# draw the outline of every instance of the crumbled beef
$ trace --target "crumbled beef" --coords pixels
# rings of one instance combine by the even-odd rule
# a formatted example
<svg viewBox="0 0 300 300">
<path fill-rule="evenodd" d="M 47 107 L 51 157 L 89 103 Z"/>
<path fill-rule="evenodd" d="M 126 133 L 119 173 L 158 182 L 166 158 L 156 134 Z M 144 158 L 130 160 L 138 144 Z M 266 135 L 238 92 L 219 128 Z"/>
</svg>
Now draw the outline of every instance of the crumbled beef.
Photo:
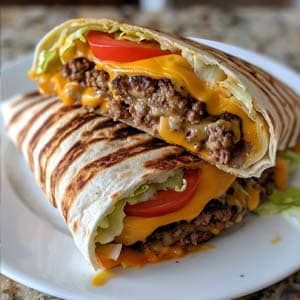
<svg viewBox="0 0 300 300">
<path fill-rule="evenodd" d="M 100 94 L 107 93 L 109 88 L 108 87 L 109 74 L 106 72 L 102 70 L 93 69 L 86 72 L 85 73 L 85 85 L 88 87 L 92 87 L 96 89 Z"/>
<path fill-rule="evenodd" d="M 136 125 L 142 125 L 149 128 L 156 129 L 161 115 L 168 116 L 173 120 L 172 125 L 172 131 L 180 131 L 186 125 L 185 116 L 189 116 L 188 122 L 193 124 L 198 123 L 207 115 L 206 104 L 190 97 L 191 96 L 184 97 L 175 89 L 171 81 L 165 78 L 161 79 L 154 79 L 143 76 L 130 76 L 123 75 L 121 76 L 117 76 L 112 82 L 112 88 L 115 99 L 126 103 L 130 108 L 129 110 L 131 118 Z"/>
<path fill-rule="evenodd" d="M 236 206 L 230 206 L 218 200 L 211 200 L 197 218 L 189 222 L 185 221 L 178 222 L 158 228 L 147 240 L 144 244 L 140 242 L 133 246 L 143 250 L 147 249 L 153 251 L 159 251 L 160 247 L 173 246 L 180 246 L 184 247 L 193 245 L 194 246 L 198 245 L 207 241 L 222 231 L 236 223 L 242 219 L 246 212 L 245 210 L 239 211 Z"/>
<path fill-rule="evenodd" d="M 233 141 L 233 133 L 231 132 L 226 132 L 225 127 L 222 125 L 218 125 L 214 126 L 210 126 L 207 128 L 208 134 L 208 138 L 206 142 L 206 146 L 213 154 L 214 158 L 218 161 L 223 164 L 228 164 L 231 158 L 231 148 L 232 150 L 234 144 Z"/>
<path fill-rule="evenodd" d="M 165 78 L 161 79 L 154 79 L 144 76 L 133 76 L 129 77 L 125 75 L 117 76 L 112 82 L 112 88 L 114 92 L 114 96 L 130 103 L 134 97 L 134 103 L 139 102 L 144 102 L 144 106 L 149 108 L 154 107 L 161 109 L 163 108 L 163 112 L 168 115 L 184 116 L 189 110 L 194 113 L 193 120 L 199 120 L 206 115 L 206 107 L 205 103 L 197 101 L 196 99 L 191 99 L 193 104 L 191 109 L 187 108 L 190 103 L 187 97 L 183 97 L 180 93 L 176 91 L 171 81 Z"/>
<path fill-rule="evenodd" d="M 70 81 L 76 81 L 78 82 L 85 87 L 86 85 L 85 76 L 86 72 L 91 70 L 94 68 L 95 64 L 87 59 L 83 57 L 79 57 L 69 61 L 69 62 L 62 66 L 61 75 Z"/>
<path fill-rule="evenodd" d="M 205 102 L 195 99 L 182 87 L 175 87 L 171 80 L 167 78 L 154 79 L 146 76 L 136 76 L 118 75 L 110 82 L 109 74 L 103 70 L 96 69 L 94 63 L 81 56 L 70 61 L 62 67 L 62 75 L 70 81 L 77 81 L 84 87 L 93 87 L 99 95 L 103 96 L 109 103 L 106 113 L 115 120 L 121 119 L 132 122 L 136 125 L 148 129 L 156 135 L 158 132 L 158 127 L 161 116 L 168 117 L 169 126 L 171 131 L 179 132 L 185 135 L 186 140 L 194 145 L 195 149 L 199 150 L 205 148 L 209 150 L 213 158 L 223 164 L 229 164 L 231 160 L 236 161 L 233 153 L 238 153 L 238 147 L 242 144 L 241 125 L 241 120 L 235 115 L 228 113 L 224 113 L 218 116 L 209 116 Z M 233 131 L 229 129 L 221 124 L 217 124 L 218 120 L 230 121 L 237 130 Z M 239 137 L 234 136 L 239 131 Z M 241 158 L 239 164 L 243 163 Z"/>
<path fill-rule="evenodd" d="M 197 124 L 208 115 L 206 109 L 206 104 L 203 102 L 199 101 L 192 103 L 191 109 L 188 110 L 186 114 L 186 120 L 192 124 Z"/>
<path fill-rule="evenodd" d="M 129 107 L 126 103 L 119 101 L 115 99 L 112 99 L 110 103 L 110 107 L 109 108 L 110 114 L 114 121 L 119 120 L 120 118 L 124 119 L 128 119 L 130 116 Z"/>
</svg>

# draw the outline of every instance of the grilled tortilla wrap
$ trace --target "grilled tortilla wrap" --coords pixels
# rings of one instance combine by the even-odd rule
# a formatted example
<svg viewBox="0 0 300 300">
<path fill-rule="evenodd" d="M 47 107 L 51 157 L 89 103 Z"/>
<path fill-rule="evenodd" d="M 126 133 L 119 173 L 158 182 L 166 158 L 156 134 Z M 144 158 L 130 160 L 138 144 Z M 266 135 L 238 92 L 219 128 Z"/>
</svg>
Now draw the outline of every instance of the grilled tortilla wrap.
<svg viewBox="0 0 300 300">
<path fill-rule="evenodd" d="M 263 171 L 275 164 L 276 150 L 294 146 L 300 130 L 300 110 L 299 97 L 287 86 L 259 68 L 237 58 L 205 45 L 196 43 L 184 38 L 141 27 L 106 19 L 77 19 L 66 22 L 50 31 L 37 46 L 30 76 L 38 81 L 40 90 L 44 93 L 60 95 L 65 104 L 83 103 L 84 105 L 98 107 L 101 113 L 138 128 L 170 143 L 179 145 L 225 171 L 240 177 L 260 176 Z M 100 60 L 89 47 L 91 43 L 87 37 L 89 32 L 108 33 L 111 38 L 120 41 L 133 41 L 141 45 L 150 43 L 167 52 L 163 55 L 127 62 Z"/>
<path fill-rule="evenodd" d="M 235 176 L 224 172 L 185 151 L 183 148 L 166 143 L 123 123 L 115 122 L 81 106 L 66 106 L 56 97 L 42 95 L 37 92 L 17 97 L 5 103 L 2 111 L 7 131 L 14 142 L 23 153 L 38 183 L 53 206 L 57 208 L 67 224 L 79 249 L 90 264 L 95 268 L 103 266 L 107 268 L 120 263 L 125 266 L 152 262 L 167 258 L 181 256 L 190 247 L 204 242 L 218 234 L 225 229 L 241 221 L 248 210 L 255 209 L 273 184 L 272 174 L 264 177 L 261 182 L 254 179 L 236 180 Z M 127 214 L 126 208 L 149 200 L 163 190 L 184 193 L 189 188 L 184 176 L 191 168 L 199 177 L 195 190 L 183 207 L 160 215 L 143 217 Z"/>
</svg>

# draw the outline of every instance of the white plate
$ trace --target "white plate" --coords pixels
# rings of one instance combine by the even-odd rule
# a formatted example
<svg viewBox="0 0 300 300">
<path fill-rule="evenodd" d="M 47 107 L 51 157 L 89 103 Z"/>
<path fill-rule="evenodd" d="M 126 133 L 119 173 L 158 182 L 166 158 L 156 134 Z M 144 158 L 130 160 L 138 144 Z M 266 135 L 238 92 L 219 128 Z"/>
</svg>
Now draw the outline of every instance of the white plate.
<svg viewBox="0 0 300 300">
<path fill-rule="evenodd" d="M 7 276 L 28 286 L 64 299 L 145 299 L 184 299 L 194 297 L 200 299 L 227 299 L 250 293 L 269 285 L 292 273 L 300 268 L 300 226 L 282 216 L 264 217 L 251 216 L 243 225 L 228 232 L 210 242 L 215 247 L 211 251 L 192 254 L 182 259 L 177 263 L 173 261 L 145 267 L 139 270 L 121 270 L 103 287 L 94 287 L 89 283 L 94 273 L 81 256 L 58 213 L 50 206 L 42 193 L 36 186 L 32 176 L 15 147 L 4 136 L 2 152 L 2 215 L 1 219 L 2 241 L 2 260 L 1 271 Z M 266 69 L 299 91 L 300 87 L 300 76 L 283 66 L 278 64 L 267 58 L 239 48 L 215 42 L 203 41 L 207 43 L 241 57 Z M 31 56 L 27 56 L 6 68 L 2 74 L 2 100 L 14 94 L 31 90 L 35 87 L 26 77 L 26 72 L 30 66 Z M 279 235 L 282 239 L 274 245 L 270 241 Z"/>
</svg>

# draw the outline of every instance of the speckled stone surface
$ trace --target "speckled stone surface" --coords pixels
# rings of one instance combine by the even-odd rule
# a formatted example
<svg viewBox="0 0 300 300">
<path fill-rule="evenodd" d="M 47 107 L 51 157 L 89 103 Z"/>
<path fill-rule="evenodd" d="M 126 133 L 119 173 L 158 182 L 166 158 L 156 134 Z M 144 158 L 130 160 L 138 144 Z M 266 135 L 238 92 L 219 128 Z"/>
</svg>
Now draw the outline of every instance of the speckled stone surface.
<svg viewBox="0 0 300 300">
<path fill-rule="evenodd" d="M 69 18 L 82 16 L 103 17 L 111 17 L 129 21 L 137 24 L 155 27 L 163 30 L 176 32 L 185 35 L 199 35 L 204 38 L 216 40 L 234 44 L 266 54 L 300 71 L 300 8 L 288 8 L 284 9 L 260 7 L 222 8 L 204 6 L 190 7 L 178 10 L 170 9 L 157 13 L 140 12 L 132 7 L 123 7 L 119 9 L 108 7 L 66 7 L 62 9 L 58 7 L 27 7 L 23 8 L 17 7 L 1 8 L 1 59 L 4 64 L 10 60 L 14 59 L 21 55 L 32 51 L 34 46 L 41 36 L 55 25 Z"/>
<path fill-rule="evenodd" d="M 190 36 L 199 35 L 204 38 L 211 39 L 233 44 L 263 53 L 295 69 L 300 72 L 300 8 L 287 8 L 283 9 L 260 7 L 221 8 L 204 6 L 195 6 L 177 10 L 170 9 L 157 13 L 140 12 L 134 7 L 122 7 L 118 9 L 111 7 L 62 7 L 27 7 L 1 7 L 1 65 L 3 66 L 24 54 L 32 52 L 37 41 L 51 28 L 65 20 L 75 17 L 108 17 L 126 20 L 137 24 L 150 26 Z M 264 290 L 248 296 L 242 299 L 283 300 L 295 300 L 300 299 L 300 271 L 283 281 Z M 48 300 L 57 299 L 26 287 L 1 275 L 1 300 L 24 299 Z"/>
</svg>

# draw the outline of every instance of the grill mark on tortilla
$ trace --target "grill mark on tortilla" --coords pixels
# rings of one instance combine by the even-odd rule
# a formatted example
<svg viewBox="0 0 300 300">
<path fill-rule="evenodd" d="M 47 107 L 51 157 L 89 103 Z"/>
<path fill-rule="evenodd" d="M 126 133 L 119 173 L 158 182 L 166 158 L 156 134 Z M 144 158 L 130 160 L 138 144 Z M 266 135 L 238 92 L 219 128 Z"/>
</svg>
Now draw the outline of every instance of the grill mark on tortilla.
<svg viewBox="0 0 300 300">
<path fill-rule="evenodd" d="M 278 89 L 278 85 L 283 86 L 289 91 L 288 95 L 292 97 L 291 101 L 296 100 L 295 96 L 291 90 L 282 82 L 277 80 L 272 76 L 265 72 L 265 71 L 238 58 L 219 51 L 207 46 L 200 45 L 200 46 L 196 43 L 192 42 L 195 46 L 201 49 L 206 51 L 211 54 L 223 61 L 227 62 L 232 68 L 238 72 L 242 73 L 249 81 L 259 86 L 261 90 L 266 96 L 272 104 L 275 109 L 277 114 L 282 118 L 284 113 L 278 105 L 279 105 L 278 101 L 274 101 L 279 96 L 275 93 L 279 94 Z M 290 140 L 294 133 L 291 130 L 289 134 L 288 140 Z M 281 140 L 285 133 L 284 128 L 281 132 Z M 265 79 L 264 80 L 263 85 L 261 82 L 261 78 Z M 270 86 L 276 91 L 269 90 Z M 186 39 L 182 39 L 184 40 L 190 43 L 190 41 Z M 281 97 L 281 100 L 288 97 L 284 96 L 285 97 Z M 275 127 L 275 124 L 273 119 L 273 123 Z M 259 76 L 256 76 L 258 72 Z"/>
<path fill-rule="evenodd" d="M 238 72 L 242 73 L 248 80 L 254 83 L 258 86 L 260 87 L 260 89 L 270 101 L 272 104 L 275 109 L 276 107 L 277 114 L 280 115 L 280 118 L 283 118 L 283 113 L 281 109 L 277 106 L 278 102 L 274 100 L 279 96 L 273 91 L 268 86 L 268 85 L 272 85 L 272 82 L 277 83 L 272 76 L 268 75 L 269 76 L 264 76 L 265 72 L 262 70 L 253 66 L 250 64 L 234 57 L 228 56 L 226 56 L 226 60 L 229 65 Z M 267 81 L 266 77 L 268 77 L 270 81 Z M 209 51 L 213 54 L 216 54 L 212 51 Z M 282 102 L 280 102 L 281 107 L 282 106 Z M 269 84 L 266 84 L 266 80 L 267 82 Z M 223 55 L 220 56 L 223 58 Z M 256 75 L 260 75 L 259 77 Z M 262 79 L 264 79 L 263 83 Z"/>
<path fill-rule="evenodd" d="M 277 86 L 278 82 L 270 75 L 266 73 L 262 70 L 246 62 L 242 61 L 238 61 L 237 64 L 242 68 L 237 68 L 237 70 L 244 74 L 248 79 L 256 83 L 260 87 L 262 92 L 263 92 L 273 105 L 273 108 L 275 108 L 280 119 L 284 118 L 284 111 L 280 108 L 284 106 L 284 110 L 287 112 L 287 108 L 285 108 L 287 106 L 292 110 L 289 101 L 283 101 L 284 98 L 289 98 L 285 96 L 287 95 L 282 95 L 279 91 L 279 87 Z M 282 142 L 286 139 L 286 143 L 289 143 L 292 132 L 288 127 L 284 127 L 281 132 L 280 139 Z M 248 68 L 249 73 L 245 73 L 244 66 Z M 232 61 L 233 65 L 236 62 Z M 278 98 L 278 101 L 274 100 Z M 283 86 L 283 83 L 280 84 Z M 288 137 L 286 138 L 286 134 Z M 252 75 L 252 77 L 249 76 Z"/>
<path fill-rule="evenodd" d="M 106 119 L 101 119 L 96 125 L 89 130 L 82 133 L 82 137 L 88 137 L 93 134 L 96 130 L 100 130 L 106 128 L 113 127 L 119 123 L 117 122 L 116 122 L 111 119 L 105 118 Z M 99 118 L 99 115 L 98 116 Z"/>
<path fill-rule="evenodd" d="M 276 89 L 278 92 L 282 97 L 282 99 L 285 99 L 287 104 L 289 107 L 293 118 L 293 122 L 291 126 L 290 125 L 290 130 L 289 134 L 287 138 L 288 144 L 285 146 L 288 147 L 290 143 L 291 143 L 294 137 L 294 127 L 299 132 L 300 124 L 297 124 L 297 110 L 299 114 L 300 102 L 300 97 L 298 96 L 285 84 L 281 82 L 277 82 Z M 291 97 L 285 97 L 285 93 L 289 95 Z"/>
<path fill-rule="evenodd" d="M 75 161 L 91 147 L 94 144 L 103 140 L 108 140 L 107 136 L 105 132 L 101 131 L 103 129 L 110 128 L 114 128 L 119 129 L 116 127 L 118 123 L 108 119 L 96 124 L 92 129 L 83 133 L 82 136 L 83 139 L 78 141 L 70 148 L 62 159 L 57 165 L 53 171 L 50 178 L 50 195 L 52 204 L 56 207 L 55 194 L 55 189 L 61 178 L 71 164 Z M 92 136 L 95 132 L 99 134 L 96 137 Z M 112 130 L 110 133 L 113 134 Z"/>
<path fill-rule="evenodd" d="M 33 154 L 34 150 L 44 133 L 56 123 L 62 116 L 68 112 L 73 111 L 79 108 L 81 106 L 79 105 L 75 106 L 66 106 L 60 107 L 60 109 L 52 114 L 47 118 L 43 124 L 35 133 L 29 142 L 27 151 L 30 169 L 33 170 Z"/>
<path fill-rule="evenodd" d="M 36 97 L 40 95 L 40 92 L 37 90 L 34 91 L 22 94 L 20 98 L 12 102 L 11 106 L 12 108 L 22 103 L 23 102 L 28 101 L 30 97 L 31 98 Z"/>
<path fill-rule="evenodd" d="M 196 42 L 186 38 L 181 37 L 177 35 L 173 35 L 174 37 L 194 46 L 199 49 L 206 51 L 212 55 L 220 59 L 221 61 L 229 63 L 236 71 L 241 71 L 237 65 L 238 63 L 239 65 L 244 64 L 241 66 L 249 71 L 254 69 L 261 74 L 263 78 L 267 77 L 271 79 L 270 85 L 276 88 L 281 87 L 283 88 L 295 105 L 296 104 L 300 105 L 299 97 L 295 91 L 287 86 L 285 83 L 277 79 L 272 75 L 267 72 L 261 68 L 231 54 L 225 53 L 220 50 L 204 44 L 200 44 Z M 281 100 L 288 98 L 283 94 Z"/>
<path fill-rule="evenodd" d="M 118 129 L 115 133 L 115 136 L 110 139 L 112 141 L 117 140 L 122 138 L 127 137 L 141 133 L 141 131 L 133 127 L 130 127 L 126 125 L 128 127 Z"/>
<path fill-rule="evenodd" d="M 300 103 L 299 100 L 300 96 L 285 84 L 286 83 L 281 82 L 277 82 L 277 84 L 281 86 L 281 87 L 290 97 L 291 98 L 295 100 L 299 107 Z"/>
<path fill-rule="evenodd" d="M 76 233 L 78 229 L 78 222 L 76 220 L 71 224 L 71 228 L 74 234 L 75 233 Z"/>
<path fill-rule="evenodd" d="M 254 66 L 247 62 L 241 60 L 233 61 L 235 60 L 230 60 L 232 64 L 231 64 L 236 70 L 240 72 L 251 81 L 255 82 L 262 90 L 270 100 L 274 107 L 278 108 L 277 112 L 280 111 L 281 113 L 280 107 L 288 106 L 291 110 L 293 109 L 292 105 L 297 103 L 297 98 L 293 91 L 288 88 L 285 84 L 278 80 L 277 80 L 272 76 L 260 68 L 256 66 Z M 280 104 L 281 105 L 277 105 L 279 100 Z M 245 69 L 249 70 L 247 73 Z M 286 101 L 282 101 L 285 99 Z M 274 100 L 277 99 L 278 101 Z"/>
<path fill-rule="evenodd" d="M 40 102 L 49 98 L 49 96 L 42 96 L 38 98 L 31 101 L 18 111 L 11 117 L 9 122 L 7 126 L 6 125 L 6 130 L 9 130 L 10 127 L 20 119 L 25 112 L 31 109 L 32 109 L 33 106 L 37 106 L 35 105 L 42 103 Z"/>
<path fill-rule="evenodd" d="M 287 127 L 286 125 L 285 127 L 287 131 L 285 134 L 284 129 L 281 134 L 286 140 L 286 144 L 288 144 L 284 146 L 288 147 L 286 146 L 289 144 L 293 137 L 293 128 L 297 128 L 297 120 L 295 117 L 295 108 L 293 108 L 293 104 L 288 101 L 288 99 L 290 98 L 286 97 L 286 102 L 284 102 L 284 105 L 287 116 L 289 119 L 290 124 L 291 122 L 291 126 Z M 278 86 L 276 89 L 282 96 L 280 88 Z"/>
<path fill-rule="evenodd" d="M 177 168 L 190 166 L 198 166 L 201 161 L 199 157 L 192 155 L 181 148 L 178 147 L 177 153 L 168 154 L 157 159 L 149 161 L 147 161 L 144 165 L 145 168 L 153 169 L 157 169 L 163 171 L 168 171 Z"/>
<path fill-rule="evenodd" d="M 211 54 L 230 64 L 230 66 L 239 72 L 247 70 L 250 74 L 254 70 L 255 72 L 260 74 L 262 78 L 267 81 L 269 85 L 273 87 L 282 97 L 280 99 L 282 100 L 287 97 L 278 91 L 278 87 L 281 86 L 290 97 L 293 100 L 297 99 L 297 94 L 284 83 L 278 80 L 259 67 L 258 67 L 239 58 L 226 53 L 224 53 L 217 49 L 204 45 L 199 46 L 196 42 L 192 42 L 195 46 L 203 50 L 205 50 Z M 191 42 L 184 38 L 184 41 Z M 248 72 L 243 74 L 248 75 Z M 249 80 L 249 76 L 247 76 Z M 238 67 L 243 67 L 241 68 Z"/>
<path fill-rule="evenodd" d="M 55 190 L 56 184 L 58 184 L 60 180 L 60 179 L 67 170 L 71 163 L 78 159 L 89 147 L 90 146 L 96 143 L 105 139 L 106 138 L 97 138 L 90 140 L 88 143 L 84 143 L 81 141 L 76 142 L 66 154 L 64 157 L 58 164 L 51 175 L 50 180 L 50 194 L 51 199 L 50 199 L 54 207 L 57 207 L 56 203 L 55 194 Z"/>
<path fill-rule="evenodd" d="M 247 62 L 238 60 L 238 64 L 242 67 L 246 66 L 249 71 L 249 73 L 254 73 L 255 78 L 262 84 L 266 87 L 268 91 L 274 95 L 274 98 L 271 97 L 273 101 L 273 99 L 278 99 L 280 102 L 282 107 L 283 106 L 287 105 L 291 108 L 291 104 L 289 101 L 290 100 L 295 100 L 294 95 L 292 95 L 292 92 L 288 93 L 289 97 L 284 93 L 283 88 L 285 91 L 289 90 L 285 84 L 280 81 L 276 80 L 274 77 L 267 73 L 265 71 L 258 67 L 254 66 Z M 288 101 L 282 101 L 285 99 L 288 100 Z"/>
<path fill-rule="evenodd" d="M 21 148 L 25 138 L 33 124 L 35 119 L 36 119 L 54 105 L 60 102 L 59 101 L 57 98 L 53 98 L 51 102 L 38 111 L 36 112 L 19 133 L 17 139 L 17 144 L 19 148 Z"/>
<path fill-rule="evenodd" d="M 101 172 L 106 169 L 122 162 L 135 156 L 157 149 L 170 146 L 163 142 L 154 138 L 149 139 L 151 140 L 144 141 L 127 147 L 121 148 L 114 152 L 98 159 L 88 164 L 79 170 L 77 174 L 72 180 L 68 186 L 65 192 L 62 202 L 62 212 L 64 217 L 67 222 L 69 213 L 69 212 L 74 200 L 78 194 L 84 187 L 88 182 Z"/>
<path fill-rule="evenodd" d="M 79 116 L 77 115 L 68 122 L 62 127 L 58 129 L 58 130 L 55 134 L 41 150 L 39 154 L 38 163 L 39 168 L 40 172 L 40 181 L 43 189 L 44 188 L 45 174 L 47 166 L 49 159 L 56 150 L 61 143 L 70 135 L 80 128 L 89 121 L 93 120 L 99 116 L 92 112 Z M 42 166 L 42 162 L 45 157 L 44 167 Z"/>
</svg>

